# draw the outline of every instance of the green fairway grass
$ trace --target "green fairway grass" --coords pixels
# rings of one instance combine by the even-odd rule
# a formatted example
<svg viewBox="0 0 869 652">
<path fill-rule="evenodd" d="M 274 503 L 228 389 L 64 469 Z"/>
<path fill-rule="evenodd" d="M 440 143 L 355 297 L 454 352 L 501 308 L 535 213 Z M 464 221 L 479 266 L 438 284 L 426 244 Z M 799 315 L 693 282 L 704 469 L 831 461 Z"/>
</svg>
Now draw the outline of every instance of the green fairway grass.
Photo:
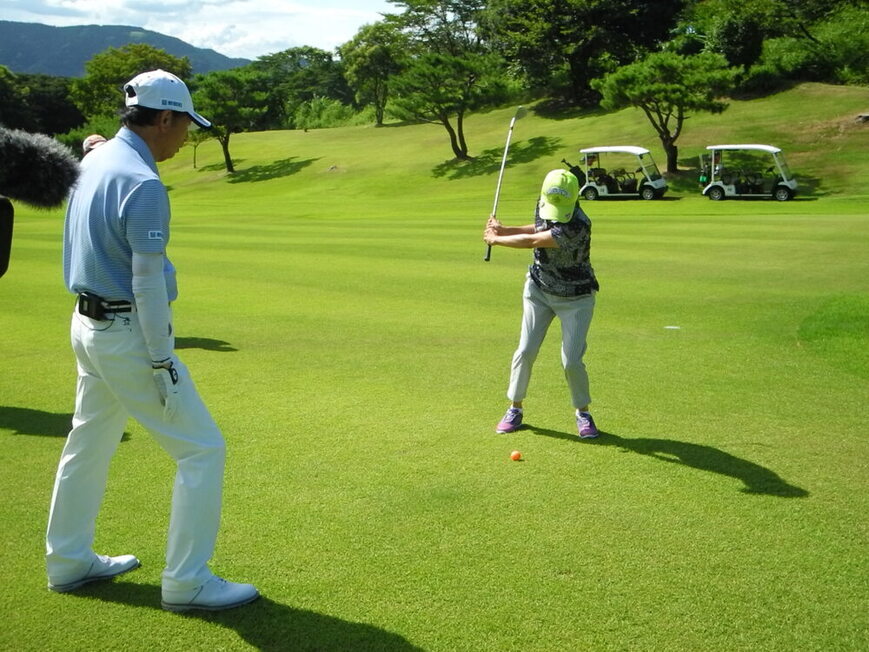
<svg viewBox="0 0 869 652">
<path fill-rule="evenodd" d="M 53 478 L 74 404 L 75 365 L 67 331 L 73 300 L 63 286 L 61 268 L 62 211 L 39 212 L 17 205 L 12 263 L 0 286 L 0 542 L 2 650 L 865 650 L 869 644 L 869 444 L 869 191 L 869 130 L 852 119 L 866 108 L 865 89 L 804 85 L 773 97 L 734 103 L 722 116 L 693 116 L 679 145 L 682 175 L 664 200 L 582 202 L 594 223 L 592 260 L 601 284 L 586 357 L 600 439 L 579 441 L 560 361 L 557 324 L 543 345 L 525 405 L 527 427 L 508 436 L 493 433 L 504 410 L 510 360 L 519 336 L 522 283 L 531 252 L 495 248 L 488 264 L 481 232 L 492 203 L 504 140 L 515 106 L 468 118 L 467 134 L 474 162 L 451 163 L 444 129 L 429 125 L 239 134 L 231 138 L 238 174 L 227 177 L 216 142 L 186 148 L 161 167 L 174 210 L 170 256 L 178 270 L 180 296 L 174 307 L 178 349 L 227 440 L 224 517 L 212 568 L 229 579 L 257 584 L 264 597 L 253 605 L 217 614 L 179 615 L 160 610 L 160 584 L 174 465 L 139 424 L 130 421 L 113 463 L 95 543 L 101 554 L 137 554 L 143 567 L 116 580 L 59 596 L 45 589 L 44 533 Z M 532 112 L 516 124 L 498 212 L 504 223 L 529 223 L 543 174 L 588 145 L 631 144 L 649 147 L 663 168 L 663 153 L 639 112 L 548 117 Z M 700 196 L 692 168 L 706 144 L 758 142 L 782 146 L 797 178 L 810 191 L 790 201 L 710 201 Z"/>
</svg>

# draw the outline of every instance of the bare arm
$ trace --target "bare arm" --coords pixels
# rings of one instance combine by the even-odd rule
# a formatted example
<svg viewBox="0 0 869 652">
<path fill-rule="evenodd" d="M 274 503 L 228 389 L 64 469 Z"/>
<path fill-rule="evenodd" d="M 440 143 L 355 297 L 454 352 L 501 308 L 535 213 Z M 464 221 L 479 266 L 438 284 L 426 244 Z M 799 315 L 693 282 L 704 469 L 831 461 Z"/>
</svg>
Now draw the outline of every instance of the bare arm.
<svg viewBox="0 0 869 652">
<path fill-rule="evenodd" d="M 505 235 L 530 234 L 535 232 L 535 225 L 531 224 L 519 226 L 506 226 L 502 224 L 494 216 L 490 216 L 486 225 L 487 229 L 491 228 L 495 231 L 496 235 Z"/>
<path fill-rule="evenodd" d="M 559 248 L 557 243 L 549 230 L 537 232 L 534 224 L 519 226 L 504 226 L 495 217 L 490 217 L 487 223 L 483 239 L 488 245 L 516 248 Z"/>
</svg>

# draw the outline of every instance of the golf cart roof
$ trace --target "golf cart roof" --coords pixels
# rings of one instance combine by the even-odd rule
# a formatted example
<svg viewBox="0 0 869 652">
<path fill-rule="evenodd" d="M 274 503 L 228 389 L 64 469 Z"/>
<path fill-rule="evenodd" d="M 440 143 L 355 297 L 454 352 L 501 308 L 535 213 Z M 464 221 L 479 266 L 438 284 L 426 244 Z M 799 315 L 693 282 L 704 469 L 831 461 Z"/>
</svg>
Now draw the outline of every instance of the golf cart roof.
<svg viewBox="0 0 869 652">
<path fill-rule="evenodd" d="M 737 144 L 733 145 L 719 145 L 707 146 L 707 150 L 753 150 L 764 151 L 770 153 L 777 153 L 782 152 L 780 148 L 774 146 L 761 144 Z"/>
<path fill-rule="evenodd" d="M 648 154 L 649 150 L 641 147 L 633 146 L 602 146 L 600 147 L 594 147 L 582 149 L 579 152 L 583 154 L 592 153 L 603 153 L 612 152 L 627 153 L 639 156 L 644 154 Z"/>
</svg>

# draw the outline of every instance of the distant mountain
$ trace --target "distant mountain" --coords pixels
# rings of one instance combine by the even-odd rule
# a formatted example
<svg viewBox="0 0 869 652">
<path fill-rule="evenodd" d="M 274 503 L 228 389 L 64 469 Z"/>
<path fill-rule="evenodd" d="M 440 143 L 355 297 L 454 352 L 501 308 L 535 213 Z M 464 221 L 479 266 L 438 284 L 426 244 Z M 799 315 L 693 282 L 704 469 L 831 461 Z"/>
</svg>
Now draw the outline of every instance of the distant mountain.
<svg viewBox="0 0 869 652">
<path fill-rule="evenodd" d="M 94 56 L 110 47 L 119 48 L 130 43 L 144 43 L 163 50 L 176 57 L 186 57 L 190 60 L 194 74 L 234 68 L 250 63 L 247 59 L 226 57 L 210 49 L 197 48 L 177 38 L 131 26 L 103 26 L 91 25 L 64 27 L 57 27 L 36 23 L 13 22 L 0 20 L 0 63 L 15 73 L 38 73 L 61 77 L 82 77 L 85 72 L 84 64 Z"/>
</svg>

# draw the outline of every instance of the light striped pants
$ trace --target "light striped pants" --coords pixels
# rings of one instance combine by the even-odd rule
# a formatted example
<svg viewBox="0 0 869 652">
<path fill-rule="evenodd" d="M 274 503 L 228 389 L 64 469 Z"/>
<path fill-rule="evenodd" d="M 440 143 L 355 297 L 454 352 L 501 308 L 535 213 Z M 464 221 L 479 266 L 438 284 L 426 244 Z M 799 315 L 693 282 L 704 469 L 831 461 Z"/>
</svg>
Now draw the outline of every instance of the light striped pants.
<svg viewBox="0 0 869 652">
<path fill-rule="evenodd" d="M 54 583 L 73 581 L 86 573 L 95 558 L 93 547 L 95 523 L 106 486 L 110 461 L 121 439 L 129 416 L 141 423 L 177 464 L 162 585 L 166 590 L 187 590 L 196 588 L 213 577 L 206 564 L 212 556 L 219 526 L 225 451 L 224 440 L 198 393 L 186 367 L 179 360 L 176 365 L 180 378 L 181 403 L 172 421 L 165 421 L 159 394 L 153 379 L 150 359 L 136 313 L 118 313 L 112 321 L 96 321 L 74 312 L 71 325 L 71 338 L 78 369 L 75 414 L 56 475 L 46 537 L 46 560 L 49 579 Z"/>
<path fill-rule="evenodd" d="M 578 297 L 562 297 L 548 294 L 539 289 L 529 275 L 526 281 L 523 294 L 523 315 L 519 345 L 513 357 L 507 398 L 514 402 L 523 401 L 526 396 L 533 366 L 552 320 L 557 316 L 561 324 L 562 338 L 561 357 L 565 375 L 569 388 L 573 405 L 576 409 L 586 407 L 591 401 L 588 375 L 582 359 L 587 347 L 586 339 L 594 311 L 595 293 Z"/>
</svg>

